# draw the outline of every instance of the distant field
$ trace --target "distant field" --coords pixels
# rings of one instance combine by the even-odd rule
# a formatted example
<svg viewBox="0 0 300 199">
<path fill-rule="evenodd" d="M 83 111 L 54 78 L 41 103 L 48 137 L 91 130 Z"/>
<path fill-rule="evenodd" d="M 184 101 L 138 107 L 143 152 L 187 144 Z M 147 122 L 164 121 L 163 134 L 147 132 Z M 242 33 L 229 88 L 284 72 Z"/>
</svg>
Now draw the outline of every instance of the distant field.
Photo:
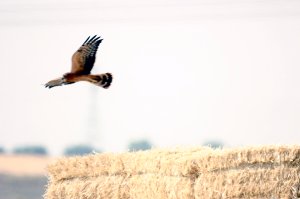
<svg viewBox="0 0 300 199">
<path fill-rule="evenodd" d="M 19 156 L 11 155 L 0 155 L 0 199 L 42 199 L 45 191 L 46 183 L 47 185 L 46 168 L 47 164 L 51 162 L 54 159 L 52 158 L 40 156 L 27 156 L 17 155 Z"/>
<path fill-rule="evenodd" d="M 19 155 L 0 155 L 0 173 L 15 175 L 28 175 L 32 176 L 41 175 L 46 175 L 46 166 L 55 158 L 51 158 L 46 156 L 39 156 Z"/>
</svg>

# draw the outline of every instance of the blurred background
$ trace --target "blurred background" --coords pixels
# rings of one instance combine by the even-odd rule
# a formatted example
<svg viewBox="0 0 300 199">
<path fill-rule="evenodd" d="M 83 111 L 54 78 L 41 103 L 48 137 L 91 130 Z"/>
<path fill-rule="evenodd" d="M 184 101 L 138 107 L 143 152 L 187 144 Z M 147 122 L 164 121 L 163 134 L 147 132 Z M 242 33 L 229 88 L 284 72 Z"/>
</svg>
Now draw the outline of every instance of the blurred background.
<svg viewBox="0 0 300 199">
<path fill-rule="evenodd" d="M 300 2 L 296 0 L 154 0 L 150 1 L 132 0 L 125 1 L 115 0 L 62 0 L 58 1 L 14 0 L 1 0 L 0 5 L 0 64 L 2 75 L 0 79 L 0 194 L 0 198 L 24 198 L 24 193 L 17 195 L 17 191 L 11 191 L 4 197 L 4 190 L 9 190 L 9 184 L 17 183 L 22 184 L 38 183 L 42 189 L 29 198 L 41 198 L 46 180 L 44 167 L 57 156 L 65 155 L 84 154 L 94 152 L 120 152 L 161 147 L 196 146 L 204 145 L 233 147 L 237 146 L 271 144 L 297 144 L 300 137 L 300 66 Z M 99 47 L 93 73 L 111 72 L 115 76 L 110 88 L 106 90 L 87 83 L 78 83 L 46 90 L 43 84 L 52 79 L 59 77 L 71 69 L 71 57 L 89 35 L 101 35 L 104 39 Z M 40 170 L 28 162 L 36 162 Z"/>
</svg>

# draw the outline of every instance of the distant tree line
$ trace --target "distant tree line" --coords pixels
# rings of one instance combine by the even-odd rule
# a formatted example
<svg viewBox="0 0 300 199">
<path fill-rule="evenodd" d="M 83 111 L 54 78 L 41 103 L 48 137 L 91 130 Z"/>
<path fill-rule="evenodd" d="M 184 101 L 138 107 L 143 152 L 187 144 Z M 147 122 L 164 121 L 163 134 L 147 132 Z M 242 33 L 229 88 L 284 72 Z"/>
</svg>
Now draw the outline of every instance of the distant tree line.
<svg viewBox="0 0 300 199">
<path fill-rule="evenodd" d="M 15 147 L 12 151 L 13 154 L 26 154 L 31 155 L 29 154 L 36 155 L 47 155 L 48 153 L 45 147 L 41 146 L 17 146 L 19 147 Z M 0 146 L 0 154 L 2 154 L 7 153 L 7 152 L 4 148 Z"/>
<path fill-rule="evenodd" d="M 0 146 L 0 154 L 5 153 L 5 152 L 4 148 Z"/>
<path fill-rule="evenodd" d="M 137 140 L 130 142 L 128 146 L 128 150 L 132 152 L 133 151 L 148 150 L 152 148 L 152 144 L 148 141 L 143 139 L 144 140 Z"/>
<path fill-rule="evenodd" d="M 102 151 L 89 145 L 85 145 L 83 144 L 81 145 L 73 145 L 65 148 L 63 152 L 63 155 L 68 156 L 74 156 L 85 155 L 95 153 L 99 153 Z M 27 146 L 21 146 L 15 147 L 12 151 L 13 154 L 18 154 L 37 155 L 48 155 L 48 152 L 46 148 L 42 146 L 38 145 L 31 145 Z M 137 140 L 131 141 L 128 145 L 128 149 L 130 152 L 144 150 L 148 150 L 152 148 L 152 143 L 145 139 L 140 139 L 142 140 Z M 206 146 L 208 146 L 214 148 L 223 148 L 224 144 L 220 141 L 216 140 L 212 140 L 206 142 L 201 145 Z M 4 149 L 4 148 L 0 146 L 0 154 L 3 154 L 8 152 Z"/>
<path fill-rule="evenodd" d="M 67 156 L 72 156 L 85 155 L 94 153 L 98 152 L 97 153 L 101 152 L 101 151 L 94 148 L 88 145 L 72 145 L 74 146 L 67 147 L 64 151 L 64 155 Z"/>
<path fill-rule="evenodd" d="M 203 143 L 203 146 L 207 146 L 215 149 L 219 148 L 223 148 L 224 146 L 223 142 L 216 140 L 209 140 L 211 141 L 207 141 Z"/>
<path fill-rule="evenodd" d="M 63 155 L 68 156 L 77 156 L 90 154 L 95 153 L 99 153 L 102 151 L 89 145 L 82 144 L 80 145 L 72 145 L 65 148 L 63 152 Z M 44 146 L 38 145 L 26 145 L 24 146 L 18 146 L 14 148 L 13 148 L 12 152 L 13 154 L 26 155 L 48 155 L 48 151 Z M 152 146 L 150 142 L 144 139 L 140 140 L 136 140 L 129 143 L 128 148 L 129 151 L 133 151 L 146 150 L 151 149 Z M 7 153 L 7 152 L 4 148 L 0 146 L 0 154 Z"/>
<path fill-rule="evenodd" d="M 47 155 L 48 153 L 46 148 L 42 146 L 36 146 L 32 145 L 34 146 L 22 146 L 14 148 L 13 151 L 14 154 L 20 154 L 37 155 Z"/>
<path fill-rule="evenodd" d="M 64 150 L 64 155 L 66 156 L 85 155 L 93 153 L 99 153 L 102 151 L 97 149 L 96 149 L 88 145 L 76 145 L 68 147 Z M 142 139 L 144 140 L 136 140 L 129 143 L 128 148 L 129 151 L 133 151 L 146 150 L 151 149 L 152 146 L 150 142 L 146 140 Z"/>
</svg>

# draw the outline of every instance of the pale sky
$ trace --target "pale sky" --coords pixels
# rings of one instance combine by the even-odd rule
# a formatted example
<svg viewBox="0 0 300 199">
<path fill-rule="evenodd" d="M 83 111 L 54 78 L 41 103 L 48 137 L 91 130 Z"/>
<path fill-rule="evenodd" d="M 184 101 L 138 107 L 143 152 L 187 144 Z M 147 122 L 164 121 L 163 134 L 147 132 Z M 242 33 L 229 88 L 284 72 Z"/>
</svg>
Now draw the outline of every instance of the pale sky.
<svg viewBox="0 0 300 199">
<path fill-rule="evenodd" d="M 105 151 L 125 151 L 130 140 L 147 139 L 156 147 L 197 146 L 208 140 L 222 141 L 227 146 L 259 145 L 264 144 L 299 144 L 300 136 L 300 58 L 300 1 L 294 0 L 225 0 L 184 0 L 124 1 L 119 0 L 59 1 L 40 1 L 2 0 L 0 4 L 0 50 L 1 54 L 0 65 L 2 72 L 0 80 L 0 145 L 9 150 L 16 146 L 36 144 L 46 146 L 51 154 L 60 154 L 66 146 L 82 143 L 90 143 Z M 79 83 L 46 90 L 43 86 L 48 80 L 58 77 L 69 70 L 71 66 L 71 57 L 87 37 L 95 34 L 101 35 L 104 39 L 98 50 L 93 73 L 112 72 L 115 78 L 108 91 L 87 83 Z"/>
</svg>

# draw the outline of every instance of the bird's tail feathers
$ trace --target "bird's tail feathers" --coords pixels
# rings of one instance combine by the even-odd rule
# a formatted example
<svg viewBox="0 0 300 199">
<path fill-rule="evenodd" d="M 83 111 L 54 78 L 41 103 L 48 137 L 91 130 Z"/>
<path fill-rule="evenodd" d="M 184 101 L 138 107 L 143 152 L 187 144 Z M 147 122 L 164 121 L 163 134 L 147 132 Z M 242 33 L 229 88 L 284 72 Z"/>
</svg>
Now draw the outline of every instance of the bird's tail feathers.
<svg viewBox="0 0 300 199">
<path fill-rule="evenodd" d="M 111 73 L 103 73 L 105 74 L 93 75 L 95 76 L 94 80 L 96 80 L 96 82 L 92 82 L 96 85 L 102 87 L 106 89 L 110 87 L 111 83 L 112 83 L 113 77 Z"/>
</svg>

